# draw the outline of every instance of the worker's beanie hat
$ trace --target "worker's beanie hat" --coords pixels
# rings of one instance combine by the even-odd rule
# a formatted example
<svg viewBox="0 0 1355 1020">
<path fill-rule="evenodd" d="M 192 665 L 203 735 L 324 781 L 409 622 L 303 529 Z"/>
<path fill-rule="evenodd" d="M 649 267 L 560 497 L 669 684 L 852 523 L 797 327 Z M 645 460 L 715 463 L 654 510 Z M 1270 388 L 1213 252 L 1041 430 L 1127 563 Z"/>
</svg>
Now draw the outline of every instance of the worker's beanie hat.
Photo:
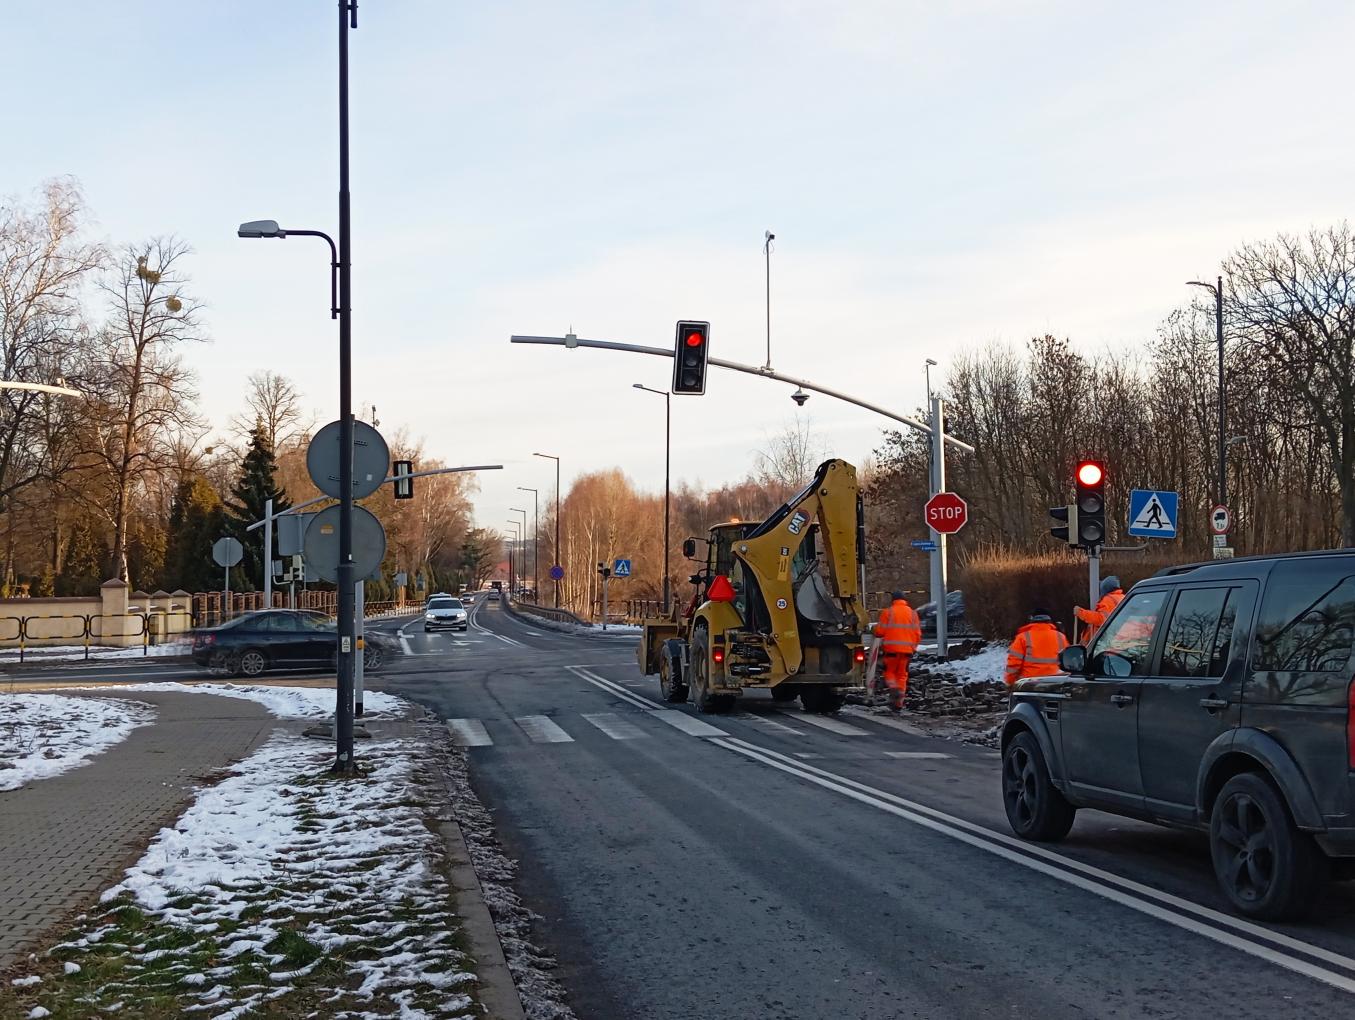
<svg viewBox="0 0 1355 1020">
<path fill-rule="evenodd" d="M 1036 607 L 1031 610 L 1029 618 L 1031 622 L 1052 622 L 1052 617 L 1046 608 L 1040 607 Z"/>
<path fill-rule="evenodd" d="M 891 593 L 891 598 L 895 601 L 904 600 L 905 596 L 903 592 L 898 590 L 896 590 Z"/>
<path fill-rule="evenodd" d="M 1120 579 L 1115 575 L 1110 575 L 1103 580 L 1100 586 L 1100 594 L 1104 596 L 1122 587 Z"/>
</svg>

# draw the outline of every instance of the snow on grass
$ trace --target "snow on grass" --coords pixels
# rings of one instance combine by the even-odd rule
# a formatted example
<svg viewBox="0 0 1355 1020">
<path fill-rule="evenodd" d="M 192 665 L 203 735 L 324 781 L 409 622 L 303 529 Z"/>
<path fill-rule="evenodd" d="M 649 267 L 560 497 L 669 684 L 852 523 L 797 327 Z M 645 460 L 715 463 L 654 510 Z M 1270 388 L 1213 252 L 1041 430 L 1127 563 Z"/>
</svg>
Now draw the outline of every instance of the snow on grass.
<svg viewBox="0 0 1355 1020">
<path fill-rule="evenodd" d="M 172 828 L 162 829 L 142 858 L 45 961 L 42 984 L 14 991 L 18 1008 L 47 1008 L 60 1015 L 93 1015 L 117 1009 L 126 1015 L 231 1017 L 286 1014 L 408 1019 L 478 1017 L 471 962 L 458 947 L 461 925 L 453 910 L 444 845 L 429 825 L 428 804 L 444 793 L 412 737 L 364 744 L 363 777 L 339 780 L 326 773 L 332 749 L 279 733 L 220 782 L 205 790 Z"/>
<path fill-rule="evenodd" d="M 31 781 L 50 777 L 77 767 L 126 738 L 136 727 L 153 721 L 154 711 L 150 706 L 129 701 L 32 693 L 7 693 L 0 695 L 0 791 L 17 789 Z"/>
<path fill-rule="evenodd" d="M 211 683 L 186 684 L 175 682 L 158 682 L 150 684 L 117 685 L 119 691 L 189 693 L 198 693 L 239 698 L 258 702 L 279 719 L 323 719 L 333 715 L 336 696 L 333 689 L 327 688 Z M 364 692 L 363 707 L 365 716 L 402 715 L 409 704 L 397 696 L 368 690 Z M 102 688 L 82 688 L 86 690 L 97 690 Z"/>
<path fill-rule="evenodd" d="M 164 644 L 147 646 L 138 645 L 127 648 L 114 648 L 91 645 L 86 657 L 84 645 L 29 646 L 23 651 L 23 663 L 59 662 L 92 660 L 109 660 L 132 659 L 189 655 L 191 651 L 191 642 L 169 642 Z M 19 648 L 7 648 L 0 651 L 0 664 L 18 663 L 20 659 Z"/>
<path fill-rule="evenodd" d="M 552 619 L 523 610 L 514 610 L 521 622 L 558 632 L 581 635 L 604 637 L 633 637 L 639 635 L 643 628 L 632 624 L 608 624 L 607 629 L 603 630 L 600 624 L 586 623 Z"/>
</svg>

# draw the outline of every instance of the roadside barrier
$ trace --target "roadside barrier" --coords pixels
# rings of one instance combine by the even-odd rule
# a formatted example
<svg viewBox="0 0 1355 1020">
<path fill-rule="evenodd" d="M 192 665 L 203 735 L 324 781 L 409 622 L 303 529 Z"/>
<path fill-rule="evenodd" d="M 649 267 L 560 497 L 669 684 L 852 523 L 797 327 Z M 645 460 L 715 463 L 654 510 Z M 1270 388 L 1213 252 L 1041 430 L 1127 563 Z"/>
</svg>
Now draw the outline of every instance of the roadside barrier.
<svg viewBox="0 0 1355 1020">
<path fill-rule="evenodd" d="M 505 603 L 510 611 L 527 613 L 555 621 L 587 625 L 586 622 L 570 611 L 505 598 Z"/>
<path fill-rule="evenodd" d="M 107 622 L 119 623 L 118 633 L 106 636 L 120 638 L 123 644 L 105 646 L 112 648 L 134 648 L 138 642 L 126 640 L 139 638 L 143 656 L 149 656 L 149 647 L 163 643 L 167 638 L 186 634 L 189 626 L 170 627 L 171 618 L 180 619 L 186 626 L 192 623 L 188 609 L 170 610 L 156 610 L 149 612 L 133 611 L 121 616 L 109 616 L 101 614 L 38 614 L 0 617 L 0 642 L 17 642 L 20 664 L 28 658 L 30 648 L 59 646 L 64 642 L 83 645 L 83 660 L 89 660 L 92 645 L 101 645 Z M 70 621 L 70 626 L 57 626 L 58 633 L 31 634 L 30 627 L 36 621 Z M 7 633 L 12 626 L 14 634 Z"/>
</svg>

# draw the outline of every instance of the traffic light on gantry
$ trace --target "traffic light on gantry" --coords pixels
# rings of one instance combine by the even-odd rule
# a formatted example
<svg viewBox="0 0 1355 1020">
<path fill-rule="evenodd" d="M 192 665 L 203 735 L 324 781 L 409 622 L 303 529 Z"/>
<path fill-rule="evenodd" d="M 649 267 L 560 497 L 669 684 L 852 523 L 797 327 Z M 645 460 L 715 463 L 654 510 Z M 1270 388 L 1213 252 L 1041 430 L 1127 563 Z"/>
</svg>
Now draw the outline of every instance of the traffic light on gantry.
<svg viewBox="0 0 1355 1020">
<path fill-rule="evenodd" d="M 709 322 L 689 321 L 678 321 L 676 329 L 672 394 L 704 394 L 709 352 L 708 347 L 710 328 Z"/>
<path fill-rule="evenodd" d="M 1075 532 L 1078 546 L 1089 550 L 1099 547 L 1104 543 L 1106 535 L 1105 502 L 1105 465 L 1096 460 L 1084 460 L 1078 463 L 1075 474 Z"/>
</svg>

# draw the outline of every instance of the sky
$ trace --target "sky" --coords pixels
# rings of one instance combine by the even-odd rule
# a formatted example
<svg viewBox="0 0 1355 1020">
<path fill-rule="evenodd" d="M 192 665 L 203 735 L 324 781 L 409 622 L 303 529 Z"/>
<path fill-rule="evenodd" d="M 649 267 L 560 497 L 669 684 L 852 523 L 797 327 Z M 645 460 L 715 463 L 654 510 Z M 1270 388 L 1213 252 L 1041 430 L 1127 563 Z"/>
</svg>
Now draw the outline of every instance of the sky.
<svg viewBox="0 0 1355 1020">
<path fill-rule="evenodd" d="M 445 464 L 504 464 L 480 476 L 477 521 L 501 530 L 533 486 L 549 499 L 555 468 L 533 452 L 559 454 L 564 478 L 616 465 L 652 492 L 663 488 L 663 401 L 631 384 L 667 389 L 671 368 L 658 357 L 509 345 L 510 334 L 564 335 L 664 346 L 681 318 L 710 320 L 713 356 L 760 365 L 767 354 L 763 232 L 771 229 L 771 358 L 774 368 L 909 414 L 925 402 L 924 359 L 937 359 L 936 383 L 958 353 L 1051 332 L 1088 351 L 1138 346 L 1238 244 L 1347 219 L 1354 140 L 1340 118 L 1355 6 L 1341 2 L 1115 3 L 1038 0 L 707 0 L 454 3 L 447 0 L 363 0 L 350 44 L 355 405 L 375 405 L 385 432 L 403 425 Z M 23 195 L 58 174 L 79 180 L 92 214 L 91 234 L 117 244 L 172 234 L 191 244 L 192 291 L 205 302 L 209 342 L 185 353 L 200 375 L 203 409 L 223 435 L 251 372 L 268 368 L 293 378 L 319 423 L 337 417 L 336 327 L 328 315 L 327 252 L 318 239 L 238 240 L 235 226 L 252 218 L 335 232 L 337 220 L 337 6 L 329 1 L 14 0 L 5 11 L 6 140 L 0 194 Z M 881 441 L 882 417 L 817 395 L 798 413 L 787 385 L 712 369 L 705 397 L 673 397 L 673 477 L 709 487 L 743 477 L 770 439 L 805 413 L 828 450 L 860 463 Z"/>
</svg>

